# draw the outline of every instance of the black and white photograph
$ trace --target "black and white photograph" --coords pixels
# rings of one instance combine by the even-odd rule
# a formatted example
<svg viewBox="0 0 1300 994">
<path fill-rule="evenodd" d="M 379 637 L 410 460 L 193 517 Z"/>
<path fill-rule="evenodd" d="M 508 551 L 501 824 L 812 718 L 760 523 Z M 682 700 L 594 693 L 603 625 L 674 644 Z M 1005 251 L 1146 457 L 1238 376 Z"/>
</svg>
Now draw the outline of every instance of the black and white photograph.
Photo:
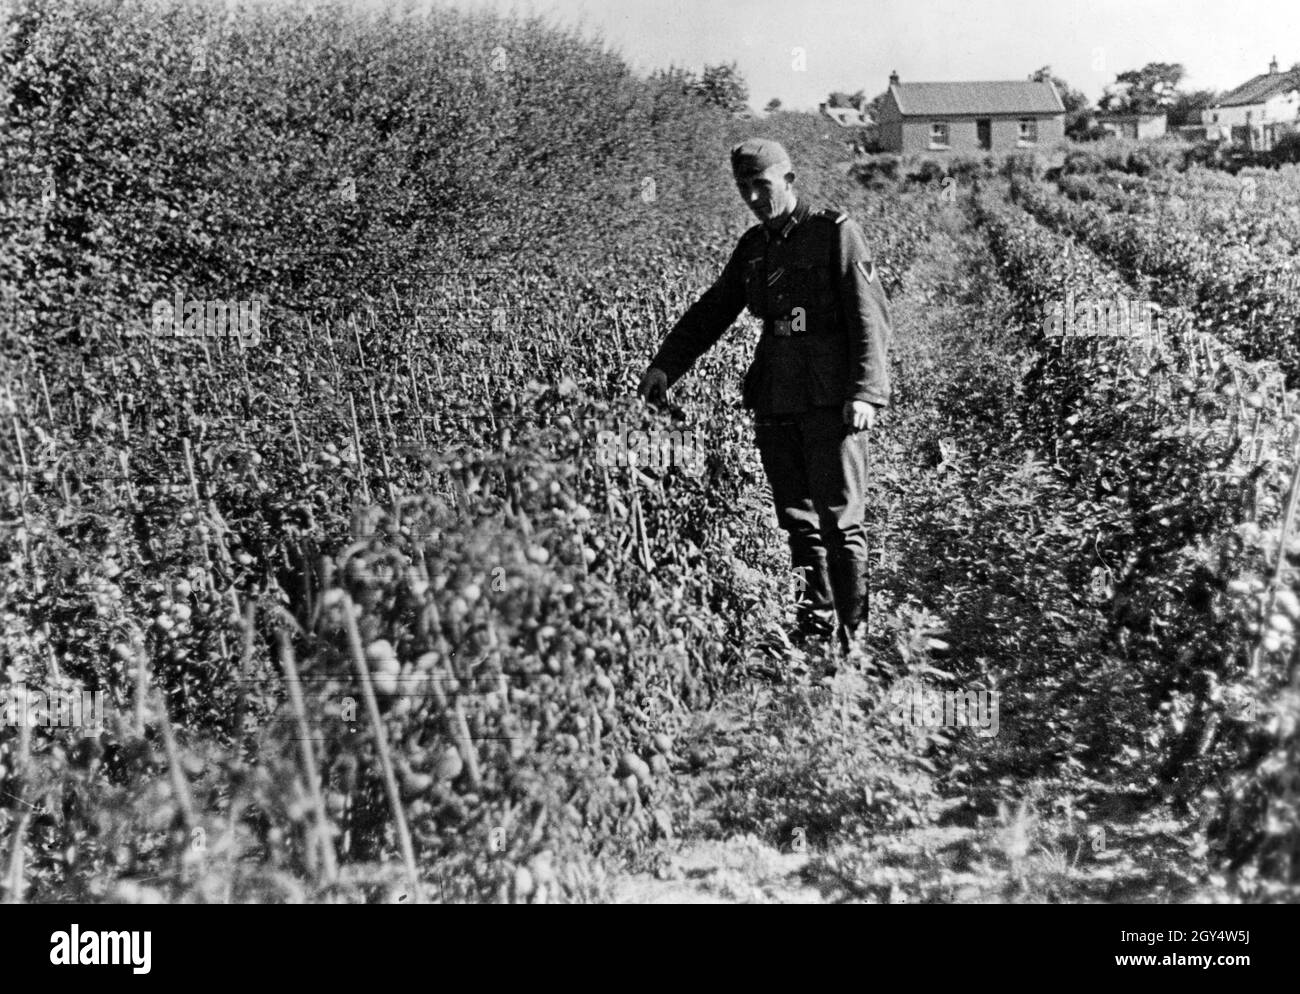
<svg viewBox="0 0 1300 994">
<path fill-rule="evenodd" d="M 1224 984 L 1266 961 L 1242 905 L 1300 905 L 1300 8 L 1293 0 L 447 0 L 0 0 L 0 900 L 14 920 L 62 908 L 24 960 L 147 975 L 162 933 L 116 931 L 192 906 L 380 905 L 417 928 L 446 905 L 1110 905 L 1089 955 L 1113 975 L 1146 966 L 1198 971 Z"/>
</svg>

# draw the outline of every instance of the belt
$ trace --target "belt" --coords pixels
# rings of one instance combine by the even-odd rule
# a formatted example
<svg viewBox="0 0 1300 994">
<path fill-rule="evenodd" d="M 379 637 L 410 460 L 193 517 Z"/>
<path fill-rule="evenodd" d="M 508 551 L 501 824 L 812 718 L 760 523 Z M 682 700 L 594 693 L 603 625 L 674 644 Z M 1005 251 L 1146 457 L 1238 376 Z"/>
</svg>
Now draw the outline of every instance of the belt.
<svg viewBox="0 0 1300 994">
<path fill-rule="evenodd" d="M 831 336 L 843 333 L 843 326 L 839 321 L 829 322 L 824 320 L 814 321 L 810 315 L 805 315 L 801 323 L 802 327 L 796 326 L 794 318 L 763 318 L 763 334 L 779 337 Z"/>
</svg>

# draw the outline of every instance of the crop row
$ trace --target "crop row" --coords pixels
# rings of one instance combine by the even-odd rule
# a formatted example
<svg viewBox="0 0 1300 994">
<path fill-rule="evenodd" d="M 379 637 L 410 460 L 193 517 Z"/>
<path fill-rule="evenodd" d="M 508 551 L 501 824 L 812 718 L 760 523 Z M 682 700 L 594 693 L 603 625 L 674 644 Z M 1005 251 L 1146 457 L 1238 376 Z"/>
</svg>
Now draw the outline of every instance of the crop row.
<svg viewBox="0 0 1300 994">
<path fill-rule="evenodd" d="M 1098 201 L 1112 210 L 1147 216 L 1163 225 L 1183 227 L 1219 245 L 1243 244 L 1267 254 L 1272 250 L 1291 251 L 1300 243 L 1300 184 L 1250 175 L 1240 177 L 1227 186 L 1196 183 L 1199 172 L 1175 176 L 1132 177 L 1120 174 L 1063 175 L 1057 180 L 1061 191 L 1076 201 Z"/>
<path fill-rule="evenodd" d="M 1163 305 L 1186 306 L 1200 329 L 1212 331 L 1215 336 L 1250 359 L 1276 359 L 1292 384 L 1300 373 L 1300 335 L 1300 300 L 1291 290 L 1296 280 L 1294 259 L 1277 249 L 1262 251 L 1246 245 L 1219 246 L 1175 224 L 1163 224 L 1155 217 L 1122 213 L 1095 202 L 1074 202 L 1042 184 L 1017 180 L 1012 185 L 1012 197 L 1039 220 L 1088 246 Z"/>
<path fill-rule="evenodd" d="M 1243 207 L 1262 213 L 1300 203 L 1300 166 L 1287 165 L 1277 169 L 1248 168 L 1234 174 L 1207 168 L 1194 168 L 1182 172 L 1162 171 L 1141 175 L 1110 170 L 1089 174 L 1072 174 L 1090 176 L 1105 187 L 1145 194 L 1195 197 L 1198 201 L 1214 203 L 1236 201 Z"/>
<path fill-rule="evenodd" d="M 1285 771 L 1300 751 L 1293 701 L 1287 689 L 1296 656 L 1294 627 L 1300 616 L 1296 587 L 1300 548 L 1292 523 L 1297 477 L 1295 395 L 1285 393 L 1275 363 L 1249 363 L 1213 335 L 1198 333 L 1195 314 L 1173 311 L 1170 332 L 1154 340 L 1048 338 L 1038 333 L 1045 302 L 1059 294 L 1105 297 L 1125 290 L 1125 283 L 1084 247 L 1067 242 L 1018 208 L 986 195 L 976 208 L 1002 272 L 1042 350 L 1025 379 L 1029 439 L 1054 452 L 1081 540 L 1094 548 L 1092 576 L 1079 576 L 1108 618 L 1113 648 L 1124 660 L 1125 672 L 1091 688 L 1110 701 L 1102 716 L 1109 740 L 1157 756 L 1147 774 L 1206 815 L 1210 841 L 1224 863 L 1298 883 L 1288 852 L 1300 833 L 1300 819 Z M 1259 894 L 1277 898 L 1261 883 Z"/>
</svg>

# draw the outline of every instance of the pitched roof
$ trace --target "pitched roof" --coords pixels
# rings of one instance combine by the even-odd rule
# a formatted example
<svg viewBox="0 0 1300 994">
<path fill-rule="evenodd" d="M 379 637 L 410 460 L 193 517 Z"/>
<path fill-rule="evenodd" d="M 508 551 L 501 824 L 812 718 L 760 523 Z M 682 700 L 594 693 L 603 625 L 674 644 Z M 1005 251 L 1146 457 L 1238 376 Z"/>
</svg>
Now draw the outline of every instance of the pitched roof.
<svg viewBox="0 0 1300 994">
<path fill-rule="evenodd" d="M 872 123 L 869 116 L 853 107 L 832 107 L 823 104 L 820 109 L 822 114 L 844 127 L 862 127 Z"/>
<path fill-rule="evenodd" d="M 1277 94 L 1300 88 L 1300 72 L 1294 71 L 1261 74 L 1223 95 L 1214 105 L 1218 107 L 1251 105 L 1263 103 Z"/>
<path fill-rule="evenodd" d="M 1064 114 L 1064 107 L 1054 87 L 1047 81 L 984 81 L 980 82 L 936 82 L 892 83 L 890 89 L 903 116 L 935 116 L 959 114 Z"/>
</svg>

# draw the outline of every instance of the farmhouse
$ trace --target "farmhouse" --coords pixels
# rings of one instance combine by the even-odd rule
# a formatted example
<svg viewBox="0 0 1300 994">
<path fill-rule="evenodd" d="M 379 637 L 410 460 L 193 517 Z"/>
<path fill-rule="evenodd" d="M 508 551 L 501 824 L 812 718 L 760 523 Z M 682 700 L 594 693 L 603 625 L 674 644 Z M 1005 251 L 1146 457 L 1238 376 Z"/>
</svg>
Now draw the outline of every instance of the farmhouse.
<svg viewBox="0 0 1300 994">
<path fill-rule="evenodd" d="M 931 152 L 1004 153 L 1039 147 L 1063 138 L 1065 109 L 1051 80 L 901 83 L 897 72 L 890 75 L 890 84 L 879 110 L 880 147 L 886 151 L 905 153 Z"/>
<path fill-rule="evenodd" d="M 1159 138 L 1167 134 L 1167 116 L 1165 112 L 1144 114 L 1136 113 L 1123 113 L 1101 114 L 1097 116 L 1097 123 L 1115 137 L 1133 139 Z"/>
<path fill-rule="evenodd" d="M 1300 121 L 1300 64 L 1285 72 L 1279 72 L 1275 56 L 1266 73 L 1255 77 L 1221 97 L 1217 103 L 1201 112 L 1207 139 L 1241 145 L 1253 150 L 1270 150 L 1285 133 L 1295 129 Z"/>
</svg>

